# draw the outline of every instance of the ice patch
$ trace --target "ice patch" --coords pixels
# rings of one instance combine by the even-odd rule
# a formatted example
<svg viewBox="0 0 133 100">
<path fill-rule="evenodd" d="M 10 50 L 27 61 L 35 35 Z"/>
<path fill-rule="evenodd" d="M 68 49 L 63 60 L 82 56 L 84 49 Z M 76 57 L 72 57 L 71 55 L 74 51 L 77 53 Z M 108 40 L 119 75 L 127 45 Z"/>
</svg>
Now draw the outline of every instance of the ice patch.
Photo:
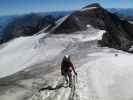
<svg viewBox="0 0 133 100">
<path fill-rule="evenodd" d="M 88 7 L 90 8 L 86 8 L 79 10 L 81 11 L 92 10 L 99 8 L 97 7 Z"/>
</svg>

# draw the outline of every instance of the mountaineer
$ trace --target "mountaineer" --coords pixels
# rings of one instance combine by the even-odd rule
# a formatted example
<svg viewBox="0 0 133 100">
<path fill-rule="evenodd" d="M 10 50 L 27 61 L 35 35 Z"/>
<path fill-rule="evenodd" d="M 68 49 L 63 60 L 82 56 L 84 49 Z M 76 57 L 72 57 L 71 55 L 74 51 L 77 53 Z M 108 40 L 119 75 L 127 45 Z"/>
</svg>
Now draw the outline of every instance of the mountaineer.
<svg viewBox="0 0 133 100">
<path fill-rule="evenodd" d="M 67 85 L 69 82 L 69 87 L 71 87 L 72 83 L 72 70 L 76 76 L 77 75 L 77 71 L 76 73 L 75 68 L 72 62 L 71 63 L 70 55 L 65 55 L 62 61 L 61 66 L 61 73 L 64 77 Z"/>
</svg>

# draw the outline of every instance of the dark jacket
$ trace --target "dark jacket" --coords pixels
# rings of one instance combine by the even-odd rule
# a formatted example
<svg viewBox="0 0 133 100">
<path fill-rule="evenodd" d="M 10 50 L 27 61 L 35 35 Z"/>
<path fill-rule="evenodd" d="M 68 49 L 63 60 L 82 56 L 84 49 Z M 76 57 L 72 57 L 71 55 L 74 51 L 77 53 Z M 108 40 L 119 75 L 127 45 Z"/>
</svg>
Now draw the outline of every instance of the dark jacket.
<svg viewBox="0 0 133 100">
<path fill-rule="evenodd" d="M 75 69 L 71 61 L 69 60 L 63 59 L 62 63 L 61 64 L 61 74 L 64 75 L 64 74 L 69 72 L 74 71 L 74 74 L 75 72 L 76 74 Z"/>
</svg>

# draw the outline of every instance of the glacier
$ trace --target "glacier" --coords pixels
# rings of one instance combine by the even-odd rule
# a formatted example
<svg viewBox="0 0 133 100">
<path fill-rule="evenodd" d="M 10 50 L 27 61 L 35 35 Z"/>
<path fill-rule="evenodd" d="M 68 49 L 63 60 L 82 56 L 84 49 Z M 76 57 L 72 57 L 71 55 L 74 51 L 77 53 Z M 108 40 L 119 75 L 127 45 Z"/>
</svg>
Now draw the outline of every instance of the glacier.
<svg viewBox="0 0 133 100">
<path fill-rule="evenodd" d="M 92 29 L 89 26 L 89 31 L 82 32 L 78 32 L 73 34 L 61 34 L 57 35 L 44 33 L 43 32 L 32 36 L 24 37 L 20 37 L 10 41 L 0 46 L 0 55 L 1 59 L 0 64 L 0 100 L 9 100 L 9 98 L 12 100 L 71 100 L 130 100 L 133 98 L 132 94 L 133 92 L 132 84 L 133 82 L 132 76 L 133 78 L 133 72 L 132 63 L 133 55 L 122 51 L 106 47 L 101 47 L 97 44 L 98 40 L 102 39 L 102 35 L 106 32 L 104 30 Z M 76 70 L 78 74 L 75 91 L 68 87 L 64 87 L 63 82 L 63 78 L 60 73 L 60 65 L 62 58 L 65 54 L 70 54 L 73 62 L 76 67 Z M 75 94 L 72 96 L 73 92 Z"/>
</svg>

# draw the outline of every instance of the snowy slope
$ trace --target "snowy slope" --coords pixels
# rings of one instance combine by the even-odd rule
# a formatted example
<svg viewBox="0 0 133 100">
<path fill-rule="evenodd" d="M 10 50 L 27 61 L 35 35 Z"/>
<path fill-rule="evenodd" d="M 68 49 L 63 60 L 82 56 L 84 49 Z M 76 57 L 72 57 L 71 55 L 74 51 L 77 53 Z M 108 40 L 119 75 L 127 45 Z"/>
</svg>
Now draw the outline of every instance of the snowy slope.
<svg viewBox="0 0 133 100">
<path fill-rule="evenodd" d="M 40 33 L 42 34 L 27 37 L 23 37 L 17 38 L 4 45 L 4 46 L 0 51 L 0 55 L 1 59 L 0 64 L 0 77 L 8 76 L 9 75 L 17 72 L 29 66 L 31 66 L 37 63 L 43 62 L 43 61 L 54 58 L 57 55 L 69 44 L 72 40 L 72 39 L 76 39 L 80 41 L 97 40 L 101 39 L 102 35 L 103 35 L 104 31 L 95 30 L 93 33 L 91 31 L 90 33 L 92 34 L 85 35 L 80 34 L 76 35 L 70 35 L 66 36 L 60 35 L 56 36 L 56 35 L 45 39 L 45 36 L 46 38 L 48 34 L 46 33 Z M 97 33 L 97 34 L 95 33 L 96 31 Z M 59 40 L 58 38 L 59 36 Z M 94 33 L 96 34 L 93 34 Z"/>
<path fill-rule="evenodd" d="M 77 90 L 80 96 L 80 99 L 83 100 L 88 100 L 88 98 L 96 100 L 131 100 L 131 98 L 133 98 L 132 94 L 133 90 L 132 86 L 133 78 L 132 80 L 133 75 L 132 73 L 133 69 L 132 66 L 133 64 L 131 60 L 133 57 L 133 55 L 119 53 L 117 57 L 113 54 L 115 53 L 95 53 L 97 54 L 93 53 L 95 54 L 91 54 L 91 56 L 97 55 L 95 56 L 101 56 L 101 58 L 95 61 L 89 62 L 83 65 L 78 69 L 79 73 L 79 84 L 78 82 L 79 87 Z"/>
<path fill-rule="evenodd" d="M 90 53 L 85 57 L 81 59 L 83 60 L 87 59 L 84 64 L 81 64 L 81 60 L 79 63 L 74 63 L 79 67 L 76 69 L 78 73 L 78 82 L 76 83 L 76 87 L 75 94 L 73 100 L 130 100 L 133 98 L 132 94 L 133 90 L 132 86 L 133 78 L 132 80 L 133 74 L 132 75 L 133 67 L 132 69 L 133 63 L 132 64 L 133 55 L 107 48 L 103 48 L 102 50 L 96 52 Z M 37 95 L 33 95 L 29 100 L 39 100 L 37 99 L 46 100 L 69 100 L 72 93 L 72 91 L 70 88 L 60 87 L 59 89 L 54 88 L 60 84 L 61 84 L 61 78 L 58 74 L 58 72 L 55 72 L 55 73 L 47 75 L 47 77 L 45 77 L 50 79 L 48 83 L 54 89 L 56 90 L 52 90 L 46 89 L 46 88 Z M 94 58 L 95 56 L 95 60 L 89 60 L 90 58 Z M 118 56 L 114 56 L 117 52 Z M 53 77 L 54 75 L 54 79 Z"/>
<path fill-rule="evenodd" d="M 107 48 L 102 48 L 94 52 L 94 51 L 85 55 L 84 56 L 81 60 L 77 59 L 77 55 L 81 55 L 77 53 L 73 54 L 73 60 L 75 64 L 77 67 L 76 69 L 78 73 L 78 80 L 76 84 L 76 88 L 75 93 L 72 100 L 132 100 L 133 96 L 132 95 L 133 90 L 132 85 L 133 81 L 132 77 L 133 77 L 132 71 L 133 71 L 132 65 L 133 67 L 132 58 L 133 60 L 133 55 L 123 52 Z M 66 88 L 62 86 L 63 87 L 55 88 L 61 85 L 63 78 L 59 75 L 59 71 L 58 71 L 51 74 L 48 74 L 45 78 L 50 80 L 47 83 L 47 85 L 43 86 L 44 88 L 41 92 L 34 95 L 28 100 L 39 100 L 37 99 L 44 100 L 69 100 L 73 92 L 70 88 Z M 51 89 L 47 87 L 50 86 L 54 90 L 49 90 Z M 119 54 L 116 57 L 115 54 Z M 83 61 L 84 63 L 81 62 Z"/>
<path fill-rule="evenodd" d="M 63 34 L 57 35 L 48 35 L 47 33 L 43 33 L 28 37 L 21 37 L 13 40 L 9 42 L 2 47 L 1 46 L 0 54 L 1 58 L 0 65 L 0 77 L 5 77 L 4 79 L 0 79 L 0 100 L 9 100 L 9 98 L 13 100 L 71 100 L 69 99 L 76 100 L 132 100 L 133 96 L 132 97 L 133 90 L 132 85 L 133 81 L 132 76 L 133 78 L 132 70 L 133 62 L 132 64 L 133 55 L 124 52 L 109 48 L 98 47 L 95 41 L 100 40 L 105 31 L 102 30 L 92 29 L 92 27 L 89 27 L 89 31 L 83 32 L 85 34 L 79 34 L 82 32 L 77 32 L 77 34 L 71 34 L 67 35 Z M 64 87 L 63 82 L 63 78 L 60 74 L 60 63 L 62 58 L 64 54 L 71 54 L 73 62 L 76 67 L 76 71 L 78 72 L 78 79 L 76 83 L 76 90 L 74 91 L 68 87 Z M 24 71 L 22 73 L 18 71 Z M 26 76 L 31 76 L 27 78 Z M 5 76 L 10 76 L 6 77 Z"/>
<path fill-rule="evenodd" d="M 50 59 L 59 53 L 62 49 L 61 45 L 60 47 L 59 45 L 58 48 L 54 48 L 59 41 L 52 42 L 51 40 L 47 39 L 46 42 L 47 45 L 43 44 L 41 44 L 41 38 L 44 38 L 46 34 L 47 33 L 45 33 L 37 35 L 28 37 L 22 37 L 15 39 L 4 45 L 4 46 L 0 51 L 0 55 L 1 59 L 0 64 L 0 77 L 4 77 L 10 75 L 19 71 L 20 71 L 25 68 L 33 65 L 42 61 L 44 61 Z"/>
</svg>

